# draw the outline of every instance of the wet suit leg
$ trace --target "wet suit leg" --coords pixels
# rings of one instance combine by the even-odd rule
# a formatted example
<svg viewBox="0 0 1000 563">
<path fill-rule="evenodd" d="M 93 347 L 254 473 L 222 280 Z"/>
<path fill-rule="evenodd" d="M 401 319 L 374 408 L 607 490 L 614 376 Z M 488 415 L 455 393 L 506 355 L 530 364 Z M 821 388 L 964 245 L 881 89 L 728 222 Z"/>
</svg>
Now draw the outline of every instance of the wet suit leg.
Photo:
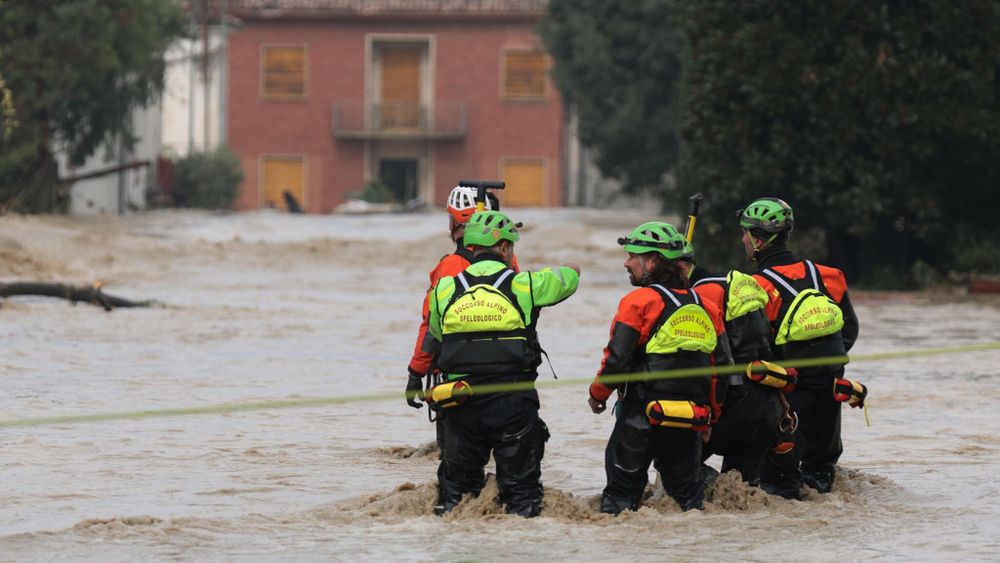
<svg viewBox="0 0 1000 563">
<path fill-rule="evenodd" d="M 776 424 L 784 417 L 784 407 L 777 394 L 773 395 L 780 409 L 780 413 L 775 421 L 774 438 L 768 450 L 763 457 L 760 469 L 759 486 L 767 492 L 790 499 L 801 499 L 801 488 L 803 481 L 800 465 L 805 439 L 803 432 L 803 422 L 805 418 L 796 406 L 804 407 L 811 399 L 812 394 L 800 385 L 792 393 L 784 395 L 791 408 L 798 416 L 799 424 L 798 429 L 794 434 L 778 429 Z M 784 448 L 783 444 L 792 443 L 791 449 Z"/>
<path fill-rule="evenodd" d="M 730 387 L 720 420 L 713 426 L 711 439 L 704 450 L 723 456 L 722 472 L 733 470 L 739 471 L 743 480 L 754 484 L 759 480 L 761 464 L 768 451 L 779 441 L 778 426 L 785 410 L 777 395 L 778 391 L 747 382 L 743 385 Z"/>
<path fill-rule="evenodd" d="M 805 443 L 801 461 L 801 469 L 804 483 L 822 493 L 831 492 L 834 480 L 836 464 L 843 451 L 841 435 L 841 404 L 832 398 L 832 378 L 824 378 L 830 383 L 820 388 L 810 389 L 808 404 L 803 406 L 809 410 L 809 419 L 804 428 L 800 425 L 800 432 Z"/>
<path fill-rule="evenodd" d="M 763 487 L 770 492 L 791 498 L 797 497 L 799 485 L 806 484 L 822 493 L 831 492 L 835 466 L 843 450 L 840 432 L 840 404 L 832 399 L 832 377 L 830 373 L 809 373 L 802 369 L 798 386 L 787 398 L 792 408 L 798 415 L 800 425 L 794 436 L 794 449 L 785 455 L 769 454 L 765 464 L 766 477 L 761 480 L 773 488 Z"/>
<path fill-rule="evenodd" d="M 702 441 L 700 433 L 681 428 L 653 428 L 651 437 L 654 451 L 654 465 L 660 475 L 665 490 L 685 511 L 693 509 L 703 509 L 705 487 L 701 471 Z"/>
<path fill-rule="evenodd" d="M 443 487 L 447 477 L 444 472 L 444 443 L 446 431 L 444 421 L 445 413 L 438 413 L 435 418 L 436 444 L 438 449 L 439 463 L 437 474 L 439 485 L 439 490 Z M 443 505 L 442 498 L 439 499 L 439 505 Z M 440 498 L 444 496 L 439 494 Z"/>
<path fill-rule="evenodd" d="M 636 510 L 642 495 L 648 482 L 648 468 L 652 460 L 650 439 L 652 428 L 635 400 L 626 399 L 622 404 L 620 412 L 606 448 L 605 457 L 607 484 L 602 495 L 601 512 L 616 515 L 625 510 Z"/>
<path fill-rule="evenodd" d="M 537 408 L 537 395 L 534 400 L 519 393 L 507 395 L 490 413 L 497 416 L 496 425 L 490 424 L 496 430 L 490 431 L 490 440 L 496 465 L 500 501 L 508 513 L 529 517 L 540 514 L 543 491 L 540 481 L 542 460 L 549 433 L 545 423 L 539 418 Z"/>
<path fill-rule="evenodd" d="M 489 458 L 490 448 L 486 436 L 488 429 L 482 425 L 480 413 L 474 408 L 475 403 L 471 402 L 442 412 L 439 419 L 442 424 L 442 446 L 441 459 L 438 470 L 439 488 L 438 513 L 443 513 L 451 510 L 461 501 L 463 494 L 471 493 L 477 496 L 485 484 L 484 468 Z"/>
<path fill-rule="evenodd" d="M 602 495 L 601 512 L 617 515 L 624 510 L 636 510 L 648 481 L 648 469 L 655 456 L 657 469 L 661 476 L 666 492 L 686 510 L 703 507 L 704 493 L 704 483 L 701 471 L 701 438 L 699 434 L 688 429 L 659 428 L 651 426 L 642 411 L 644 402 L 628 396 L 623 404 L 605 452 L 607 483 Z"/>
</svg>

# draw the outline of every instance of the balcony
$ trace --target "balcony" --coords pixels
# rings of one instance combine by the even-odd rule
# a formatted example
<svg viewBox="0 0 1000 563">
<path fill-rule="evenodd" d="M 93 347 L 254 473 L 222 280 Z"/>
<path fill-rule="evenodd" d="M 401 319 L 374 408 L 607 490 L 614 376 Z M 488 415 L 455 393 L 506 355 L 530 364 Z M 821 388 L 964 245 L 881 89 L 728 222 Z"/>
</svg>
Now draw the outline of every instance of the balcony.
<svg viewBox="0 0 1000 563">
<path fill-rule="evenodd" d="M 366 103 L 360 100 L 334 102 L 332 114 L 332 130 L 335 138 L 347 140 L 457 140 L 466 137 L 468 126 L 467 108 L 465 102 L 436 101 L 433 105 L 414 102 L 398 102 Z"/>
</svg>

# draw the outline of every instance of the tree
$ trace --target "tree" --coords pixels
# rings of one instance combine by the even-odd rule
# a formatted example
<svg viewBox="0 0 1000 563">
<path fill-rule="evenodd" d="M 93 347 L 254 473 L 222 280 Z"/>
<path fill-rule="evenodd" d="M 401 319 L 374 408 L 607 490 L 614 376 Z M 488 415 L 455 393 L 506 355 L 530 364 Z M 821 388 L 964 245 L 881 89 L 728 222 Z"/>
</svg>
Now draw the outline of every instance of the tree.
<svg viewBox="0 0 1000 563">
<path fill-rule="evenodd" d="M 822 227 L 830 260 L 873 281 L 907 282 L 915 263 L 928 263 L 941 271 L 954 267 L 992 267 L 1000 267 L 995 245 L 993 200 L 1000 181 L 1000 54 L 1000 4 L 995 0 L 972 0 L 958 4 L 933 1 L 804 0 L 796 2 L 765 0 L 704 0 L 690 4 L 688 19 L 689 52 L 679 187 L 682 192 L 704 191 L 714 205 L 707 210 L 716 227 L 733 224 L 732 210 L 758 195 L 776 195 L 792 203 L 801 225 Z M 994 248 L 986 254 L 969 244 Z"/>
<path fill-rule="evenodd" d="M 6 0 L 0 13 L 0 71 L 12 95 L 17 125 L 6 138 L 0 138 L 0 208 L 30 211 L 51 211 L 60 205 L 53 148 L 65 151 L 71 163 L 79 165 L 104 143 L 118 137 L 132 143 L 131 111 L 152 101 L 162 89 L 166 48 L 185 31 L 185 20 L 178 4 L 170 0 L 65 0 L 38 2 L 31 0 Z"/>
<path fill-rule="evenodd" d="M 663 184 L 664 174 L 676 163 L 678 148 L 677 128 L 678 124 L 677 86 L 680 76 L 683 38 L 681 1 L 677 0 L 552 0 L 540 31 L 549 52 L 554 60 L 553 79 L 579 118 L 579 136 L 582 143 L 597 150 L 596 164 L 604 175 L 621 179 L 628 190 Z"/>
</svg>

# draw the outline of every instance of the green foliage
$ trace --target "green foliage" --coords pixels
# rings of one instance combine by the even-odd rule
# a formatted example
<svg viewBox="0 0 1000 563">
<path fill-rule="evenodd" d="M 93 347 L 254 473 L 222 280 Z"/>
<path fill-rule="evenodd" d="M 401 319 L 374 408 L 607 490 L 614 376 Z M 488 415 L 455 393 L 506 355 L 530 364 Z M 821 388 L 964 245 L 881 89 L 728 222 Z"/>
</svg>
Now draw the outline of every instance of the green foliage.
<svg viewBox="0 0 1000 563">
<path fill-rule="evenodd" d="M 360 191 L 356 191 L 348 193 L 348 199 L 355 199 L 364 201 L 370 203 L 390 203 L 395 201 L 395 197 L 390 189 L 377 181 L 368 181 Z"/>
<path fill-rule="evenodd" d="M 552 77 L 579 117 L 579 136 L 582 143 L 597 150 L 596 163 L 604 175 L 622 180 L 627 189 L 662 185 L 664 175 L 676 162 L 678 150 L 678 82 L 680 78 L 683 40 L 681 0 L 552 0 L 540 31 L 546 45 L 555 62 Z"/>
<path fill-rule="evenodd" d="M 222 146 L 213 151 L 193 153 L 176 161 L 173 189 L 174 201 L 178 206 L 208 209 L 231 209 L 237 195 L 239 186 L 244 179 L 240 161 L 237 155 L 227 147 Z"/>
<path fill-rule="evenodd" d="M 0 140 L 5 141 L 10 139 L 14 131 L 18 126 L 17 116 L 13 101 L 13 94 L 7 86 L 5 81 L 0 74 Z M 3 52 L 0 52 L 1 57 Z"/>
<path fill-rule="evenodd" d="M 0 139 L 0 153 L 17 157 L 0 159 L 0 205 L 27 211 L 51 211 L 51 205 L 34 206 L 34 202 L 45 200 L 42 194 L 56 191 L 54 175 L 41 173 L 52 168 L 52 146 L 66 152 L 72 164 L 80 164 L 98 148 L 116 136 L 132 141 L 130 111 L 151 102 L 162 88 L 165 49 L 185 31 L 185 19 L 176 2 L 169 0 L 7 0 L 0 10 L 0 71 L 11 94 L 17 128 L 8 138 Z"/>
<path fill-rule="evenodd" d="M 1000 235 L 995 232 L 984 232 L 974 233 L 969 229 L 962 229 L 958 236 L 958 243 L 954 249 L 955 268 L 960 271 L 1000 272 Z"/>
<path fill-rule="evenodd" d="M 939 270 L 988 261 L 959 253 L 960 232 L 989 233 L 995 220 L 995 192 L 1000 183 L 1000 45 L 1000 2 L 985 0 L 952 3 L 927 0 L 912 2 L 849 0 L 832 3 L 825 0 L 776 1 L 704 0 L 690 4 L 682 152 L 676 199 L 698 190 L 707 196 L 705 224 L 717 233 L 734 225 L 732 211 L 757 196 L 773 194 L 792 203 L 799 225 L 825 228 L 831 259 L 851 273 L 865 275 L 884 265 L 907 283 L 928 277 L 921 272 L 930 267 Z"/>
</svg>

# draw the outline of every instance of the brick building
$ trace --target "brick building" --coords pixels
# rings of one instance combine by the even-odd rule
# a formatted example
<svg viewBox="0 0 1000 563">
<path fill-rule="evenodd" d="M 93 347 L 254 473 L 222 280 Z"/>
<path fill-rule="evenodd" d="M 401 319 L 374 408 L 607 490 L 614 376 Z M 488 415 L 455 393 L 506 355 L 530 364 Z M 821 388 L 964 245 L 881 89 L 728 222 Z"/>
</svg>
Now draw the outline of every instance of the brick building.
<svg viewBox="0 0 1000 563">
<path fill-rule="evenodd" d="M 282 193 L 289 190 L 308 212 L 325 213 L 346 200 L 347 194 L 374 180 L 390 188 L 399 202 L 418 196 L 439 206 L 460 178 L 504 179 L 509 186 L 502 199 L 509 206 L 560 206 L 564 204 L 564 149 L 566 145 L 562 103 L 548 76 L 550 62 L 534 29 L 545 10 L 546 0 L 231 0 L 223 3 L 228 14 L 239 19 L 241 28 L 228 37 L 226 139 L 243 163 L 246 178 L 237 201 L 239 210 L 285 206 Z"/>
</svg>

